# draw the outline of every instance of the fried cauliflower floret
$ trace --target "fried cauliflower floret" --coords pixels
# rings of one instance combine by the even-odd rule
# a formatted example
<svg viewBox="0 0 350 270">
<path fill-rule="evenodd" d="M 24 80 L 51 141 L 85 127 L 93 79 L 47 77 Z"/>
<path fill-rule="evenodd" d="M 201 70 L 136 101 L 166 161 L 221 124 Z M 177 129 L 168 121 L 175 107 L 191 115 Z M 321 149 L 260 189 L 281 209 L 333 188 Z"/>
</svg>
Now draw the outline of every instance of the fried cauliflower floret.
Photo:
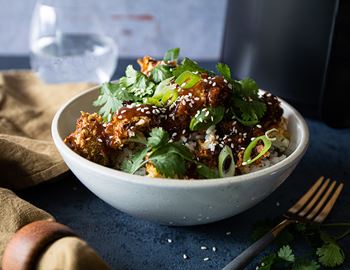
<svg viewBox="0 0 350 270">
<path fill-rule="evenodd" d="M 145 74 L 147 76 L 149 76 L 151 71 L 158 65 L 162 62 L 160 61 L 158 61 L 149 56 L 144 56 L 143 58 L 139 58 L 137 61 L 140 66 L 141 72 Z"/>
<path fill-rule="evenodd" d="M 85 112 L 81 112 L 81 117 L 77 120 L 76 125 L 76 130 L 68 136 L 66 138 L 64 141 L 71 149 L 80 155 L 90 160 L 103 165 L 109 165 L 109 159 L 107 155 L 107 149 L 104 141 L 105 137 L 104 134 L 103 121 L 101 116 L 95 113 L 91 114 Z"/>
<path fill-rule="evenodd" d="M 151 117 L 135 115 L 129 118 L 125 118 L 119 119 L 119 115 L 115 115 L 110 123 L 108 123 L 105 130 L 107 138 L 106 140 L 108 146 L 114 149 L 121 149 L 130 137 L 135 136 L 136 132 L 142 132 L 150 129 L 153 122 Z"/>
</svg>

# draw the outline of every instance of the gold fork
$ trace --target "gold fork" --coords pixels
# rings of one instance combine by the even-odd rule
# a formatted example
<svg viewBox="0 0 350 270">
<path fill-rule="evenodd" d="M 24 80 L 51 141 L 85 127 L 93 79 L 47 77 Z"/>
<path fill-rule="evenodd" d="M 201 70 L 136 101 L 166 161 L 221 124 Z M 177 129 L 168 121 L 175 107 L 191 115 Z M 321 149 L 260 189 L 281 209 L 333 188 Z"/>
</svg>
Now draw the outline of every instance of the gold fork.
<svg viewBox="0 0 350 270">
<path fill-rule="evenodd" d="M 254 257 L 255 257 L 273 241 L 279 233 L 289 225 L 293 223 L 304 222 L 320 223 L 324 221 L 332 209 L 342 190 L 344 185 L 342 181 L 339 185 L 336 180 L 331 181 L 328 177 L 325 181 L 322 175 L 309 190 L 284 214 L 284 220 L 277 225 L 260 239 L 254 243 L 228 264 L 221 270 L 237 270 L 244 269 Z"/>
</svg>

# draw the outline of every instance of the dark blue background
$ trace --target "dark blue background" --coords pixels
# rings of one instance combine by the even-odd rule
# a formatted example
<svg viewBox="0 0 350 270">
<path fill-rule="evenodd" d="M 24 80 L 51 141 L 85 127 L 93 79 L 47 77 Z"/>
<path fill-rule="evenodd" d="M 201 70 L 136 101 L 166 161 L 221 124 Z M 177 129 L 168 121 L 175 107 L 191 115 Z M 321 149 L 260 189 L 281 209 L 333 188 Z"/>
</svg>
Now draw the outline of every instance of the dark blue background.
<svg viewBox="0 0 350 270">
<path fill-rule="evenodd" d="M 20 192 L 20 196 L 55 216 L 58 221 L 71 227 L 83 238 L 89 242 L 110 265 L 114 269 L 203 269 L 220 269 L 248 246 L 251 242 L 251 232 L 254 224 L 259 220 L 279 218 L 287 208 L 321 175 L 345 181 L 345 189 L 340 199 L 326 222 L 350 222 L 350 186 L 348 182 L 350 178 L 350 129 L 333 129 L 316 120 L 307 119 L 311 134 L 310 146 L 305 156 L 293 173 L 275 192 L 261 203 L 244 213 L 223 221 L 207 225 L 191 227 L 172 227 L 162 226 L 132 217 L 116 210 L 99 199 L 83 186 L 70 172 L 60 177 L 54 182 L 45 184 Z M 28 57 L 0 57 L 0 69 L 19 68 L 28 68 Z M 306 242 L 299 239 L 291 244 L 299 254 L 304 254 L 308 246 Z M 119 77 L 130 60 L 121 60 L 114 78 Z M 350 237 L 341 242 L 346 254 L 350 256 Z M 258 261 L 264 255 L 260 255 L 251 265 L 248 269 L 255 269 Z M 348 257 L 343 267 L 337 269 L 350 269 L 350 260 Z M 214 63 L 208 62 L 203 65 L 212 68 Z M 184 253 L 188 255 L 189 259 L 185 260 L 181 257 Z M 200 246 L 207 246 L 209 250 L 201 250 Z M 210 249 L 214 246 L 218 249 L 215 253 Z M 173 239 L 173 243 L 168 243 L 167 238 Z M 202 261 L 206 257 L 210 257 L 210 261 Z M 225 235 L 229 230 L 232 235 Z"/>
</svg>

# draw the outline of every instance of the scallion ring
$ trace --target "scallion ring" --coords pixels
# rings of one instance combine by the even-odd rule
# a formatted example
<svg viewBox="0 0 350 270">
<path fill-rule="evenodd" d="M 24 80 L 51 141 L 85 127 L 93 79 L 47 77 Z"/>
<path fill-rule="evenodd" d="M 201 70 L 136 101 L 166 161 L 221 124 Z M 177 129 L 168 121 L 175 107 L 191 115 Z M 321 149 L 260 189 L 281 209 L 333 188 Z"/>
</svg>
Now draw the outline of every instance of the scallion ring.
<svg viewBox="0 0 350 270">
<path fill-rule="evenodd" d="M 190 88 L 197 84 L 201 79 L 201 77 L 189 71 L 184 71 L 184 72 L 180 74 L 180 75 L 175 81 L 181 88 L 186 89 Z"/>
<path fill-rule="evenodd" d="M 270 137 L 270 134 L 273 132 L 278 132 L 278 129 L 274 128 L 272 129 L 271 129 L 265 132 L 265 134 L 266 138 L 270 140 L 271 141 L 276 141 L 276 137 Z"/>
<path fill-rule="evenodd" d="M 243 163 L 246 165 L 248 165 L 254 162 L 264 155 L 270 148 L 272 144 L 270 139 L 266 136 L 264 135 L 256 138 L 248 145 L 243 155 Z M 253 150 L 259 141 L 263 141 L 264 145 L 264 147 L 255 158 L 251 158 L 251 154 Z"/>
<path fill-rule="evenodd" d="M 227 177 L 234 176 L 235 172 L 235 163 L 233 154 L 231 148 L 226 145 L 221 151 L 218 158 L 218 165 L 219 177 Z M 231 162 L 229 164 L 229 166 L 227 162 Z M 229 167 L 228 168 L 228 169 L 225 168 Z"/>
</svg>

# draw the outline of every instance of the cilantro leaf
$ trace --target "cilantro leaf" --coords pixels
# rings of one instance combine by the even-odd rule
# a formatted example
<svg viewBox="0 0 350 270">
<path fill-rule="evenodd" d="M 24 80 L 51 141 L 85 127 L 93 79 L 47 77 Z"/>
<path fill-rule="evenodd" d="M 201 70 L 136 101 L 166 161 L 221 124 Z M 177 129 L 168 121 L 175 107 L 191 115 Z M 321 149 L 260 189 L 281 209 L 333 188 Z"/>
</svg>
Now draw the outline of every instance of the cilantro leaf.
<svg viewBox="0 0 350 270">
<path fill-rule="evenodd" d="M 161 145 L 163 145 L 167 143 L 169 139 L 169 137 L 168 133 L 161 128 L 153 128 L 150 133 L 150 136 L 147 141 L 147 145 L 148 145 L 151 147 L 155 148 Z"/>
<path fill-rule="evenodd" d="M 146 147 L 133 155 L 131 158 L 132 159 L 125 159 L 122 164 L 121 167 L 122 171 L 127 172 L 133 174 L 147 162 L 144 160 L 149 150 L 150 149 Z"/>
<path fill-rule="evenodd" d="M 138 71 L 135 70 L 132 65 L 128 65 L 128 66 L 126 70 L 126 77 L 122 77 L 119 81 L 126 84 L 127 86 L 127 91 L 132 94 L 137 98 L 140 99 L 148 95 L 152 95 L 154 91 L 155 84 L 144 74 L 142 72 Z"/>
<path fill-rule="evenodd" d="M 236 109 L 235 111 L 236 117 L 242 124 L 249 126 L 257 124 L 259 121 L 259 119 L 263 117 L 266 111 L 266 105 L 264 102 L 257 100 L 245 100 L 241 98 L 235 97 L 233 99 L 233 104 Z"/>
<path fill-rule="evenodd" d="M 173 76 L 171 70 L 170 72 L 171 67 L 166 65 L 159 65 L 152 69 L 150 76 L 152 80 L 156 83 L 160 83 L 160 82 L 165 80 Z"/>
<path fill-rule="evenodd" d="M 316 254 L 319 256 L 318 260 L 323 266 L 330 267 L 335 267 L 340 265 L 344 263 L 345 258 L 345 254 L 341 247 L 334 241 L 330 242 L 328 242 L 324 243 L 321 247 L 316 250 Z"/>
<path fill-rule="evenodd" d="M 249 78 L 245 78 L 245 79 L 238 81 L 237 80 L 238 84 L 242 87 L 237 87 L 236 91 L 238 95 L 239 95 L 246 98 L 250 97 L 251 98 L 258 98 L 258 92 L 259 88 L 257 84 L 253 79 Z"/>
<path fill-rule="evenodd" d="M 169 153 L 165 154 L 159 154 L 153 155 L 150 159 L 155 166 L 157 170 L 158 171 L 163 175 L 166 177 L 174 178 L 176 177 L 180 177 L 184 174 L 186 169 L 185 166 L 185 162 L 183 158 L 175 153 Z"/>
<path fill-rule="evenodd" d="M 171 178 L 183 176 L 186 170 L 185 165 L 185 160 L 192 161 L 192 154 L 186 146 L 176 143 L 167 143 L 159 147 L 152 153 L 151 152 L 150 159 L 160 173 L 167 177 L 171 177 Z"/>
<path fill-rule="evenodd" d="M 232 79 L 230 67 L 226 64 L 222 63 L 218 63 L 216 66 L 216 67 L 219 72 L 224 78 L 225 79 L 230 82 L 232 82 Z"/>
<path fill-rule="evenodd" d="M 285 261 L 289 262 L 293 262 L 295 261 L 295 257 L 292 250 L 289 245 L 287 245 L 280 248 L 277 254 L 279 258 Z"/>
<path fill-rule="evenodd" d="M 202 73 L 207 73 L 211 75 L 214 74 L 200 67 L 197 62 L 194 61 L 186 57 L 187 58 L 184 58 L 180 65 L 179 65 L 173 70 L 173 74 L 176 78 L 182 74 L 185 71 L 197 72 Z"/>
<path fill-rule="evenodd" d="M 99 110 L 99 115 L 100 113 L 103 117 L 104 121 L 110 121 L 112 114 L 113 113 L 123 106 L 122 100 L 128 100 L 130 96 L 122 96 L 122 92 L 120 90 L 120 86 L 117 84 L 107 83 L 103 83 L 100 89 L 100 94 L 99 96 L 93 103 L 94 106 L 102 106 Z M 123 98 L 118 98 L 118 97 L 122 97 Z"/>
<path fill-rule="evenodd" d="M 179 54 L 180 50 L 179 48 L 172 48 L 174 49 L 169 49 L 165 54 L 163 58 L 163 61 L 166 62 L 171 62 L 175 61 L 175 63 L 178 59 Z"/>
<path fill-rule="evenodd" d="M 177 154 L 185 160 L 192 161 L 193 159 L 192 154 L 189 149 L 185 146 L 181 144 L 177 143 L 173 142 L 175 143 L 167 143 L 162 146 L 163 147 L 159 147 L 152 153 L 151 157 L 159 155 L 165 155 L 171 153 Z"/>
<path fill-rule="evenodd" d="M 320 267 L 318 263 L 313 260 L 300 260 L 296 262 L 293 267 L 292 270 L 318 270 Z"/>
</svg>

